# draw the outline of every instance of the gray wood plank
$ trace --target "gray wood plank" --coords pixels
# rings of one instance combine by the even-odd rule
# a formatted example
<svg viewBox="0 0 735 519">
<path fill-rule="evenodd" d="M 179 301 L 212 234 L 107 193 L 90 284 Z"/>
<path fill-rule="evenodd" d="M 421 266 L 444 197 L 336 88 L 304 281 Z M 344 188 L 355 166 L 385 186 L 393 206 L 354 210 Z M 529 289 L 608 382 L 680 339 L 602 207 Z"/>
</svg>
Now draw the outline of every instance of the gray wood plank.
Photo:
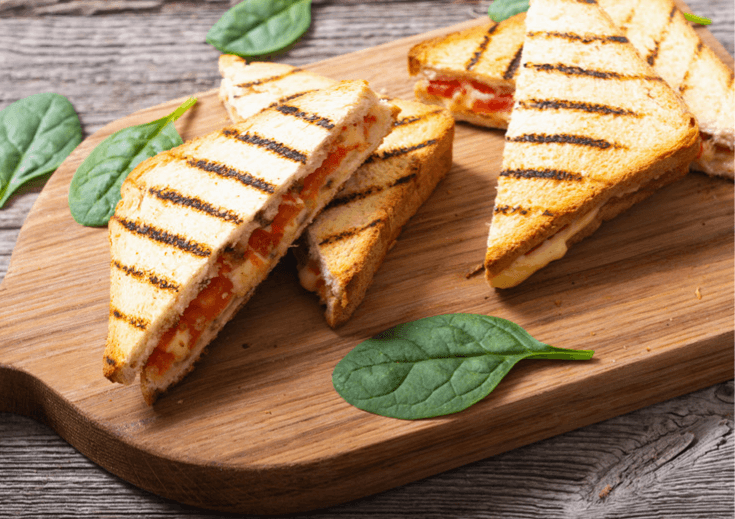
<svg viewBox="0 0 735 519">
<path fill-rule="evenodd" d="M 628 518 L 632 517 L 729 518 L 734 516 L 733 382 L 730 381 L 423 480 L 382 494 L 314 513 L 308 517 L 469 517 Z M 87 136 L 111 121 L 140 109 L 218 85 L 217 51 L 203 42 L 208 29 L 234 1 L 177 2 L 168 0 L 88 1 L 50 0 L 0 0 L 0 109 L 34 92 L 55 91 L 71 98 Z M 0 517 L 216 517 L 220 515 L 171 502 L 127 484 L 90 462 L 45 426 L 27 418 L 0 412 Z M 314 0 L 313 26 L 301 41 L 276 60 L 296 64 L 312 62 L 482 16 L 489 3 L 469 0 L 443 1 L 380 0 L 375 2 Z M 0 280 L 5 274 L 18 232 L 43 183 L 37 182 L 16 195 L 0 213 Z M 730 0 L 689 0 L 693 12 L 714 20 L 710 30 L 732 55 L 735 7 Z"/>
</svg>

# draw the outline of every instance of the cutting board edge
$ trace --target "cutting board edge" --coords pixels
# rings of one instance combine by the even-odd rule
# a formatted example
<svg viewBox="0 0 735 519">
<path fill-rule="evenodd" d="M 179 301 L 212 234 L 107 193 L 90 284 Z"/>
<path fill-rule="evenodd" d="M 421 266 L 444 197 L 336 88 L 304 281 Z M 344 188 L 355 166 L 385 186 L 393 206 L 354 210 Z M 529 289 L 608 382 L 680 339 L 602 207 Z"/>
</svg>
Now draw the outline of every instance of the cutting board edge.
<svg viewBox="0 0 735 519">
<path fill-rule="evenodd" d="M 384 491 L 467 464 L 586 426 L 731 379 L 735 362 L 733 349 L 722 345 L 731 345 L 735 339 L 733 329 L 689 345 L 688 349 L 674 348 L 660 352 L 647 361 L 618 369 L 618 379 L 631 381 L 620 392 L 632 392 L 642 398 L 619 398 L 618 405 L 599 405 L 598 399 L 605 398 L 610 373 L 600 373 L 588 379 L 583 392 L 575 393 L 576 388 L 561 386 L 544 392 L 537 407 L 549 414 L 545 418 L 558 425 L 529 433 L 522 426 L 531 417 L 511 412 L 511 406 L 500 406 L 497 412 L 501 418 L 509 412 L 513 422 L 504 422 L 496 427 L 518 429 L 517 440 L 501 444 L 482 442 L 483 437 L 492 438 L 492 429 L 479 422 L 473 431 L 459 429 L 450 433 L 451 417 L 437 418 L 445 423 L 437 449 L 435 428 L 428 428 L 418 434 L 433 438 L 435 442 L 420 442 L 413 433 L 358 451 L 344 451 L 333 457 L 296 464 L 243 467 L 237 464 L 167 457 L 130 442 L 123 433 L 108 429 L 83 415 L 79 409 L 29 373 L 0 364 L 0 393 L 11 396 L 0 412 L 11 412 L 29 417 L 52 428 L 67 442 L 92 461 L 111 473 L 149 492 L 197 507 L 225 512 L 269 515 L 307 511 L 335 505 Z M 656 379 L 688 375 L 686 384 L 662 385 L 652 392 L 647 383 Z M 575 397 L 591 404 L 564 406 L 573 412 L 559 418 L 553 402 L 571 402 Z M 251 487 L 256 481 L 262 486 L 256 496 L 244 498 L 242 489 Z M 458 437 L 473 443 L 473 449 L 460 450 L 460 457 L 455 446 Z M 690 362 L 704 362 L 705 369 L 698 369 L 696 378 L 691 377 Z M 356 463 L 355 458 L 373 464 L 372 471 L 364 470 L 365 463 Z M 431 451 L 432 463 L 417 463 Z M 200 485 L 189 489 L 183 482 L 193 481 Z M 295 479 L 295 484 L 282 484 Z M 319 473 L 330 476 L 320 479 Z M 389 458 L 391 463 L 379 464 Z M 295 489 L 295 494 L 283 495 Z"/>
</svg>

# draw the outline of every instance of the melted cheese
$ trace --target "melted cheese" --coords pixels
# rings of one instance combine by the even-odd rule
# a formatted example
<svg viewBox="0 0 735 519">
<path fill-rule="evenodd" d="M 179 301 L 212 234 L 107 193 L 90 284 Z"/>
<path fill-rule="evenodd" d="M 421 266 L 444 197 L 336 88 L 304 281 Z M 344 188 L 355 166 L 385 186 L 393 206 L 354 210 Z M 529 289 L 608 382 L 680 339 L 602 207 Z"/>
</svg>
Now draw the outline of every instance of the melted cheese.
<svg viewBox="0 0 735 519">
<path fill-rule="evenodd" d="M 299 268 L 298 274 L 300 283 L 307 291 L 316 292 L 320 280 L 322 280 L 319 272 L 309 267 Z"/>
<path fill-rule="evenodd" d="M 498 288 L 509 288 L 517 285 L 545 266 L 552 261 L 559 259 L 565 255 L 568 249 L 566 241 L 590 223 L 598 213 L 599 209 L 595 209 L 583 217 L 578 219 L 565 228 L 548 239 L 533 251 L 518 258 L 508 267 L 491 279 L 491 286 Z"/>
</svg>

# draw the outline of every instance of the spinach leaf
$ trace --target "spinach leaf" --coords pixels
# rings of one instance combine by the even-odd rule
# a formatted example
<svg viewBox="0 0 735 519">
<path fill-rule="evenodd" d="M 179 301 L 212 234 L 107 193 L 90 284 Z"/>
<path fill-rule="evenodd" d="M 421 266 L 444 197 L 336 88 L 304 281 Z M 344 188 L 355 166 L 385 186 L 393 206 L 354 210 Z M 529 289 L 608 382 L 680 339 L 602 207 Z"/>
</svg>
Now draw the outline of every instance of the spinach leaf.
<svg viewBox="0 0 735 519">
<path fill-rule="evenodd" d="M 0 111 L 0 208 L 19 187 L 31 179 L 53 172 L 82 140 L 82 130 L 77 114 L 68 99 L 56 93 L 39 93 L 20 100 Z"/>
<path fill-rule="evenodd" d="M 709 25 L 713 22 L 710 19 L 693 14 L 689 13 L 682 13 L 685 19 L 690 22 L 702 25 Z"/>
<path fill-rule="evenodd" d="M 311 23 L 311 0 L 246 0 L 234 6 L 223 15 L 207 33 L 206 41 L 224 53 L 235 54 L 246 58 L 271 54 L 280 51 L 292 44 L 307 30 Z"/>
<path fill-rule="evenodd" d="M 114 213 L 116 205 L 121 197 L 120 190 L 123 182 L 127 176 L 140 162 L 161 152 L 182 144 L 182 140 L 175 128 L 174 123 L 183 113 L 196 103 L 196 99 L 190 98 L 169 115 L 155 121 L 122 129 L 108 137 L 95 148 L 78 168 L 72 179 L 69 192 L 68 201 L 72 216 L 78 223 L 88 226 L 104 226 Z"/>
<path fill-rule="evenodd" d="M 488 14 L 491 19 L 496 22 L 500 22 L 519 13 L 527 11 L 529 8 L 529 0 L 495 0 L 489 5 Z"/>
<path fill-rule="evenodd" d="M 404 419 L 427 418 L 459 412 L 486 397 L 518 361 L 525 359 L 587 360 L 593 356 L 593 351 L 556 348 L 537 341 L 518 325 L 500 318 L 483 315 L 460 313 L 433 316 L 393 327 L 358 345 L 337 364 L 332 375 L 334 389 L 349 403 L 363 410 L 385 416 Z"/>
</svg>

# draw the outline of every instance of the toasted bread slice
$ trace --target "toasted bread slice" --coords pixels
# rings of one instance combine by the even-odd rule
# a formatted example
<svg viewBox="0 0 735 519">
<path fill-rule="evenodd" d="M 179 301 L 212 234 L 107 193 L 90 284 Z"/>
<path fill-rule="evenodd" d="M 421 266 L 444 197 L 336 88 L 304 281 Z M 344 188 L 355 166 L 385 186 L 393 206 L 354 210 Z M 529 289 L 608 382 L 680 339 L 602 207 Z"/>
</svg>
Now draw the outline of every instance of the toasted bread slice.
<svg viewBox="0 0 735 519">
<path fill-rule="evenodd" d="M 122 198 L 109 225 L 112 262 L 109 332 L 104 357 L 104 374 L 114 382 L 129 383 L 141 372 L 141 388 L 148 403 L 190 371 L 206 346 L 253 292 L 292 243 L 366 157 L 375 150 L 393 123 L 395 108 L 379 100 L 364 81 L 343 82 L 259 113 L 245 121 L 196 139 L 142 162 L 128 177 L 122 187 Z"/>
<path fill-rule="evenodd" d="M 299 247 L 294 249 L 299 261 L 299 277 L 304 287 L 319 294 L 326 307 L 325 317 L 330 326 L 336 327 L 346 322 L 362 300 L 377 270 L 405 224 L 416 212 L 451 166 L 454 122 L 447 110 L 413 101 L 390 99 L 400 110 L 396 123 L 381 145 L 349 180 L 335 198 L 304 232 Z M 280 64 L 276 70 L 270 63 L 247 63 L 239 58 L 222 56 L 220 60 L 220 70 L 223 76 L 220 96 L 234 120 L 284 99 L 301 96 L 306 85 L 331 84 L 335 81 Z M 235 99 L 228 93 L 231 86 L 247 74 L 248 83 L 258 85 L 253 96 L 244 91 Z M 293 81 L 294 76 L 301 77 L 308 73 L 308 79 Z"/>
<path fill-rule="evenodd" d="M 520 71 L 517 78 L 514 111 L 507 133 L 485 263 L 486 277 L 491 285 L 500 288 L 515 286 L 549 262 L 564 255 L 569 245 L 594 231 L 602 220 L 611 218 L 660 187 L 684 175 L 699 149 L 698 128 L 695 119 L 678 96 L 637 53 L 635 49 L 597 4 L 567 0 L 532 0 L 526 21 L 526 33 Z"/>
<path fill-rule="evenodd" d="M 691 165 L 691 169 L 732 179 L 735 175 L 735 89 L 733 71 L 707 46 L 671 0 L 599 0 L 599 4 L 635 47 L 638 52 L 673 89 L 682 96 L 691 111 L 697 118 L 701 133 L 701 151 Z M 515 72 L 522 50 L 526 13 L 521 13 L 498 24 L 491 22 L 481 26 L 420 43 L 409 52 L 409 73 L 424 76 L 414 87 L 418 99 L 448 106 L 456 118 L 482 126 L 506 129 L 511 115 L 508 106 L 515 87 Z M 477 110 L 472 109 L 472 82 L 494 86 L 502 93 L 506 103 L 499 101 L 492 105 L 477 105 Z"/>
<path fill-rule="evenodd" d="M 457 120 L 467 121 L 477 125 L 495 128 L 506 128 L 509 120 L 513 102 L 514 78 L 517 72 L 521 54 L 524 30 L 523 17 L 515 16 L 500 24 L 490 21 L 486 24 L 422 42 L 411 48 L 408 55 L 408 71 L 411 76 L 421 76 L 414 88 L 416 98 L 422 102 L 446 107 Z"/>
<path fill-rule="evenodd" d="M 416 102 L 392 99 L 401 110 L 392 131 L 386 137 L 381 145 L 347 182 L 340 192 L 306 230 L 301 239 L 305 246 L 299 248 L 299 277 L 304 287 L 317 293 L 326 307 L 325 317 L 329 325 L 334 328 L 346 322 L 361 302 L 376 272 L 404 226 L 426 200 L 451 167 L 454 129 L 454 121 L 446 110 Z"/>
<path fill-rule="evenodd" d="M 219 70 L 222 77 L 219 92 L 219 97 L 233 122 L 238 123 L 268 107 L 289 101 L 308 92 L 332 86 L 337 81 L 285 64 L 266 62 L 249 62 L 238 56 L 224 54 L 219 57 Z"/>
<path fill-rule="evenodd" d="M 692 165 L 693 169 L 713 175 L 734 179 L 735 174 L 735 89 L 733 71 L 703 42 L 672 0 L 599 0 L 599 4 L 621 28 L 624 34 L 636 48 L 641 55 L 672 88 L 679 93 L 697 119 L 702 136 L 702 150 Z"/>
</svg>

